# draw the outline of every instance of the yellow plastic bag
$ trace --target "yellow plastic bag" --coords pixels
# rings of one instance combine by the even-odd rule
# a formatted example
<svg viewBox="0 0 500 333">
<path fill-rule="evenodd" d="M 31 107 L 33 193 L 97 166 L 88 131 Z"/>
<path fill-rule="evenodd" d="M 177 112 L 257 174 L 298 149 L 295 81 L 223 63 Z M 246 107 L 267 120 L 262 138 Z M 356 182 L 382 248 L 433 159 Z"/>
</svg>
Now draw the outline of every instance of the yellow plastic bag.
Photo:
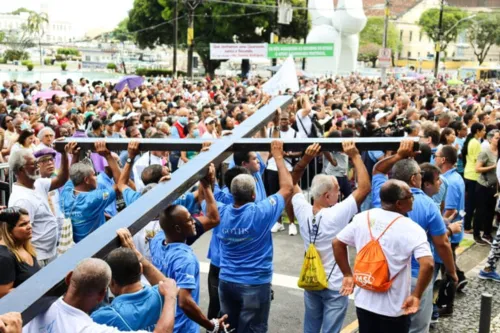
<svg viewBox="0 0 500 333">
<path fill-rule="evenodd" d="M 317 291 L 322 290 L 327 288 L 328 284 L 324 268 L 322 264 L 321 258 L 317 250 L 313 244 L 309 244 L 308 250 L 305 255 L 298 283 L 298 287 L 306 290 L 313 291 Z"/>
</svg>

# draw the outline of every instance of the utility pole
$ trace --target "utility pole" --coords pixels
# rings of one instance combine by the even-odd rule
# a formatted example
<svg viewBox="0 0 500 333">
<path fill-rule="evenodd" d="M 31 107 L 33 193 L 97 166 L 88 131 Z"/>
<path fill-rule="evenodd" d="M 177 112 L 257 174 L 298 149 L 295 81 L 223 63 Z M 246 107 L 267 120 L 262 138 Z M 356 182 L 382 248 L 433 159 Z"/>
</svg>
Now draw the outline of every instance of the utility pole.
<svg viewBox="0 0 500 333">
<path fill-rule="evenodd" d="M 309 27 L 308 23 L 309 13 L 309 0 L 306 0 L 306 7 L 307 9 L 305 11 L 305 31 L 304 40 L 304 44 L 306 44 L 308 33 Z M 306 66 L 306 58 L 303 58 L 302 61 L 302 70 L 305 70 Z"/>
<path fill-rule="evenodd" d="M 383 45 L 382 44 L 383 49 L 387 49 L 388 29 L 389 22 L 390 8 L 390 4 L 389 0 L 385 0 L 384 17 L 384 26 Z M 383 85 L 387 84 L 387 80 L 386 67 L 382 67 L 381 70 L 381 80 Z"/>
<path fill-rule="evenodd" d="M 174 41 L 173 62 L 173 78 L 177 77 L 177 58 L 178 38 L 178 0 L 175 0 L 174 15 Z"/>
<path fill-rule="evenodd" d="M 193 80 L 193 65 L 194 43 L 194 15 L 196 7 L 200 4 L 201 0 L 187 0 L 186 4 L 187 4 L 189 10 L 188 19 L 187 43 L 188 45 L 188 71 L 187 75 Z"/>
<path fill-rule="evenodd" d="M 436 79 L 438 77 L 439 65 L 440 54 L 441 50 L 442 34 L 443 17 L 444 5 L 444 0 L 441 0 L 441 4 L 440 11 L 438 27 L 438 33 L 436 45 L 435 50 L 435 58 L 434 75 Z"/>
</svg>

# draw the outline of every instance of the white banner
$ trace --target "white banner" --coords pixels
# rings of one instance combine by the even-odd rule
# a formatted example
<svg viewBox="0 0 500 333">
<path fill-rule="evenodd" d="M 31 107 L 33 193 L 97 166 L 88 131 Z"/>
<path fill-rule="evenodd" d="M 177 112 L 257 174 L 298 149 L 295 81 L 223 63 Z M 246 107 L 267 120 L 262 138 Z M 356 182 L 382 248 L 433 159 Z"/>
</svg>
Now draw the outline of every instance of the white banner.
<svg viewBox="0 0 500 333">
<path fill-rule="evenodd" d="M 262 90 L 266 93 L 272 95 L 276 95 L 280 93 L 284 93 L 286 89 L 290 88 L 294 92 L 299 91 L 299 84 L 296 70 L 294 61 L 292 56 L 289 56 L 275 75 L 263 85 Z"/>
<path fill-rule="evenodd" d="M 230 44 L 210 43 L 210 60 L 218 60 L 236 58 L 250 59 L 255 58 L 267 58 L 267 43 L 251 44 L 240 44 L 234 43 Z"/>
</svg>

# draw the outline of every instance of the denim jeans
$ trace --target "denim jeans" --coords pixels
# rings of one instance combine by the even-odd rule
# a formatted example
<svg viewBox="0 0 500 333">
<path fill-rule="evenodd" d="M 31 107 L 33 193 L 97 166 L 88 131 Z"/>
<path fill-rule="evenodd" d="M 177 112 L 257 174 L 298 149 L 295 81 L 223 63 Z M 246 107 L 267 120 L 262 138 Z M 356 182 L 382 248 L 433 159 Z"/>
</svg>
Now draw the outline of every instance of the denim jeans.
<svg viewBox="0 0 500 333">
<path fill-rule="evenodd" d="M 304 291 L 304 298 L 305 309 L 304 322 L 304 333 L 320 333 L 320 331 L 327 333 L 337 333 L 341 331 L 343 322 L 344 321 L 348 305 L 348 297 L 342 296 L 336 291 L 325 289 L 320 291 Z"/>
<path fill-rule="evenodd" d="M 433 285 L 432 280 L 423 293 L 420 302 L 420 306 L 418 311 L 414 314 L 410 316 L 411 322 L 409 333 L 428 333 L 433 310 Z M 411 291 L 415 290 L 417 279 L 412 277 L 411 287 Z"/>
<path fill-rule="evenodd" d="M 219 318 L 220 308 L 219 292 L 218 290 L 219 282 L 219 278 L 220 268 L 210 263 L 210 265 L 208 276 L 208 282 L 209 302 L 209 306 L 207 316 L 210 319 L 215 318 Z"/>
<path fill-rule="evenodd" d="M 271 297 L 271 284 L 251 285 L 239 284 L 221 280 L 219 282 L 219 295 L 221 306 L 221 312 L 228 315 L 228 323 L 231 328 L 235 328 L 237 333 L 266 333 L 268 330 L 268 321 L 270 309 Z"/>
</svg>

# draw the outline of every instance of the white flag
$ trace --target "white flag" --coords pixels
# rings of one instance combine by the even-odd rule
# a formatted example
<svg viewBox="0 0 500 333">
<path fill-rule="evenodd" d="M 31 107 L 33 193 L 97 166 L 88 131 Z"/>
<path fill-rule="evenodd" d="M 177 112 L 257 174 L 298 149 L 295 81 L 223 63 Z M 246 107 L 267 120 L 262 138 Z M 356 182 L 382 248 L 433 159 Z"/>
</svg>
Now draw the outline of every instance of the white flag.
<svg viewBox="0 0 500 333">
<path fill-rule="evenodd" d="M 299 84 L 298 80 L 294 61 L 292 56 L 289 56 L 287 60 L 283 64 L 277 73 L 268 81 L 264 84 L 262 88 L 264 92 L 270 95 L 276 95 L 280 93 L 284 93 L 286 89 L 290 88 L 294 92 L 299 91 Z"/>
</svg>

